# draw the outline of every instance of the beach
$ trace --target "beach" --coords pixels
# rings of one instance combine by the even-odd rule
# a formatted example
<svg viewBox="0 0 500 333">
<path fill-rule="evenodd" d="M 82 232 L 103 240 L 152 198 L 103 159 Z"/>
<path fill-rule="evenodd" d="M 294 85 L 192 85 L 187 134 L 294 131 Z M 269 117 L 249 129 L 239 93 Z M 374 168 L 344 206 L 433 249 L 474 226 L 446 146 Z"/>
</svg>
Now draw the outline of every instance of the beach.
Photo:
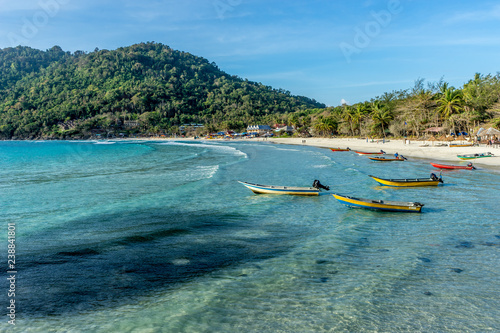
<svg viewBox="0 0 500 333">
<path fill-rule="evenodd" d="M 437 162 L 444 162 L 451 164 L 463 165 L 471 162 L 475 165 L 500 171 L 500 147 L 482 145 L 471 147 L 460 147 L 438 146 L 441 144 L 449 144 L 449 142 L 413 141 L 408 139 L 405 144 L 405 140 L 386 140 L 380 139 L 371 141 L 371 140 L 352 138 L 312 138 L 272 138 L 267 141 L 279 144 L 298 145 L 304 145 L 327 148 L 344 148 L 348 147 L 352 150 L 359 150 L 369 152 L 382 150 L 391 155 L 397 152 L 398 154 L 408 158 L 419 158 Z M 463 154 L 487 153 L 488 152 L 494 153 L 493 157 L 470 160 L 460 160 L 456 155 Z"/>
</svg>

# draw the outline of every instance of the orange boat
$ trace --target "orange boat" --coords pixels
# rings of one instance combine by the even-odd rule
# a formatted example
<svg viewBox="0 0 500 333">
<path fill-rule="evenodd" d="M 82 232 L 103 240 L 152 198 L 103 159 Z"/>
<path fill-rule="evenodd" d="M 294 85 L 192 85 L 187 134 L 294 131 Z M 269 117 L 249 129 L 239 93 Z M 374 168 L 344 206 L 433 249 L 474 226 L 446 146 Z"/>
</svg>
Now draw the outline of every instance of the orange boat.
<svg viewBox="0 0 500 333">
<path fill-rule="evenodd" d="M 381 152 L 368 152 L 354 151 L 359 155 L 381 155 L 386 153 L 382 150 L 379 151 Z"/>
<path fill-rule="evenodd" d="M 352 150 L 348 147 L 346 148 L 330 148 L 333 152 L 340 151 L 348 151 Z"/>
</svg>

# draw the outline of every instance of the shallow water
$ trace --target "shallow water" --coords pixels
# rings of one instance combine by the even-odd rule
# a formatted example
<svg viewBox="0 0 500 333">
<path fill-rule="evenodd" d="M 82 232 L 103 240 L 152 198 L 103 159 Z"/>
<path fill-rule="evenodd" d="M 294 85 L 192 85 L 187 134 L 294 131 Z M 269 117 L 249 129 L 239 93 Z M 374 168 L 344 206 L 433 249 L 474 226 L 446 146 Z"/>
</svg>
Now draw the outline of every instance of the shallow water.
<svg viewBox="0 0 500 333">
<path fill-rule="evenodd" d="M 500 230 L 498 200 L 500 175 L 483 170 L 460 170 L 443 172 L 444 186 L 402 189 L 380 186 L 367 175 L 372 174 L 384 178 L 426 177 L 432 172 L 439 173 L 425 160 L 383 163 L 349 152 L 332 152 L 328 149 L 249 142 L 119 142 L 104 145 L 91 142 L 0 142 L 0 200 L 3 224 L 16 224 L 17 293 L 16 330 L 35 332 L 280 332 L 386 332 L 423 331 L 456 332 L 500 331 L 500 301 L 499 272 Z M 316 197 L 257 195 L 236 182 L 240 180 L 264 184 L 310 186 L 315 178 L 332 187 L 330 192 L 368 198 L 420 202 L 425 204 L 421 214 L 370 211 L 345 207 L 327 193 Z M 5 317 L 0 327 L 4 332 L 10 328 Z M 7 227 L 0 240 L 7 245 Z M 8 289 L 5 280 L 0 288 Z"/>
</svg>

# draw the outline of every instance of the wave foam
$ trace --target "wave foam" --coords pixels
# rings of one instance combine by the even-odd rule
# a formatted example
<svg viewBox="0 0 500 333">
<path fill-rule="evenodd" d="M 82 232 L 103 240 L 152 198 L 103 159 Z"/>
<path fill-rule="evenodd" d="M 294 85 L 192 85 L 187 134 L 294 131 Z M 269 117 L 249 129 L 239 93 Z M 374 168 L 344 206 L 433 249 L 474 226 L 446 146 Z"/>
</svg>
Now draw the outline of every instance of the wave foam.
<svg viewBox="0 0 500 333">
<path fill-rule="evenodd" d="M 224 153 L 228 153 L 237 156 L 245 156 L 243 157 L 248 158 L 247 154 L 233 147 L 223 145 L 213 144 L 193 143 L 195 144 L 180 142 L 167 142 L 165 143 L 159 143 L 159 145 L 171 145 L 184 146 L 197 147 L 213 149 L 217 150 Z"/>
</svg>

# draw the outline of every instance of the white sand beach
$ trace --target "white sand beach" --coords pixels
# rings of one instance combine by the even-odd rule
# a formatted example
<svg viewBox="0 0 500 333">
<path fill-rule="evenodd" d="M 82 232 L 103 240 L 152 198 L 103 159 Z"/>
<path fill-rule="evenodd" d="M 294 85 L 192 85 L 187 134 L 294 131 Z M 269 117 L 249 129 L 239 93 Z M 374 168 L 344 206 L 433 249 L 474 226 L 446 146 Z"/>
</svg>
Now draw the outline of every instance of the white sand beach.
<svg viewBox="0 0 500 333">
<path fill-rule="evenodd" d="M 366 139 L 348 138 L 272 138 L 267 141 L 279 144 L 305 145 L 328 148 L 344 148 L 348 147 L 353 150 L 368 151 L 366 152 L 382 150 L 391 155 L 397 153 L 408 158 L 421 158 L 436 162 L 444 162 L 445 164 L 464 165 L 470 162 L 479 167 L 495 169 L 500 171 L 500 146 L 487 146 L 483 144 L 479 146 L 469 147 L 460 147 L 438 146 L 441 144 L 449 144 L 449 142 L 414 141 L 394 140 L 381 140 L 368 141 Z M 464 154 L 487 153 L 488 152 L 494 153 L 493 157 L 470 160 L 461 160 L 456 156 L 459 154 Z M 335 153 L 342 154 L 342 152 L 336 152 Z"/>
</svg>

